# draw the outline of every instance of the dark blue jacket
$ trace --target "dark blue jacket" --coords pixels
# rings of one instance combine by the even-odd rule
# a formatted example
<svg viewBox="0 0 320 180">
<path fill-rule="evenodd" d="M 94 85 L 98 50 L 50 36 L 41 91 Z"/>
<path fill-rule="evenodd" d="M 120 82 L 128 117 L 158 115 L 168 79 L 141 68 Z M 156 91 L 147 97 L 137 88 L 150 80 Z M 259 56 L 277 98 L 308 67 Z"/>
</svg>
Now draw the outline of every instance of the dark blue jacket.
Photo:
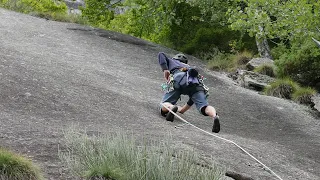
<svg viewBox="0 0 320 180">
<path fill-rule="evenodd" d="M 163 71 L 166 70 L 172 71 L 172 70 L 186 67 L 188 68 L 191 67 L 187 64 L 183 63 L 178 60 L 176 60 L 172 58 L 168 58 L 165 53 L 161 52 L 158 55 L 158 57 L 159 63 Z"/>
<path fill-rule="evenodd" d="M 191 67 L 187 64 L 183 63 L 178 60 L 172 58 L 168 58 L 165 53 L 161 52 L 158 55 L 158 60 L 161 67 L 163 71 L 165 70 L 169 70 L 170 72 L 170 74 L 173 70 L 183 68 L 189 68 Z M 191 82 L 197 82 L 198 84 L 198 80 L 197 78 L 193 78 L 189 77 L 191 78 L 186 78 Z M 190 106 L 192 106 L 194 103 L 191 99 L 190 97 L 187 103 Z"/>
</svg>

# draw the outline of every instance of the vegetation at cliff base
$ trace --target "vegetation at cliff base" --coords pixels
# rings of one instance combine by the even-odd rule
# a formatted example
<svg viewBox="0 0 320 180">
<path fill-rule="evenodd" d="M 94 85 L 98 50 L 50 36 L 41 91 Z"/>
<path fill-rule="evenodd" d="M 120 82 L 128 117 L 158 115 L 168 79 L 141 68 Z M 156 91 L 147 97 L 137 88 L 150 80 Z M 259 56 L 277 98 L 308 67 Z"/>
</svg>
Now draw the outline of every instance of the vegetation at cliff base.
<svg viewBox="0 0 320 180">
<path fill-rule="evenodd" d="M 82 177 L 89 179 L 97 178 L 105 179 L 128 180 L 137 179 L 146 180 L 150 179 L 169 180 L 183 179 L 186 180 L 218 180 L 223 178 L 225 170 L 217 168 L 212 158 L 208 158 L 207 162 L 202 162 L 198 153 L 191 149 L 178 150 L 178 147 L 171 143 L 171 136 L 164 137 L 162 141 L 153 141 L 145 140 L 140 142 L 132 136 L 125 134 L 123 130 L 120 130 L 115 133 L 101 134 L 93 136 L 88 136 L 85 132 L 81 132 L 77 129 L 72 127 L 65 131 L 65 140 L 66 148 L 60 149 L 59 157 L 71 170 L 75 176 Z"/>
</svg>

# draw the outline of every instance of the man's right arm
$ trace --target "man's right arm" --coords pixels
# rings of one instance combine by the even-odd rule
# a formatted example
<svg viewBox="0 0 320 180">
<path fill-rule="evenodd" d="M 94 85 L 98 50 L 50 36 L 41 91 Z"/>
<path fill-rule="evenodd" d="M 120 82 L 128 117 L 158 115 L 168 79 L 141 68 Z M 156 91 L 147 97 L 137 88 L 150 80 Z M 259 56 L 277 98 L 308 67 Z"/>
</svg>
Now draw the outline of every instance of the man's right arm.
<svg viewBox="0 0 320 180">
<path fill-rule="evenodd" d="M 170 71 L 168 70 L 164 70 L 163 72 L 165 80 L 168 82 L 169 81 Z"/>
<path fill-rule="evenodd" d="M 161 52 L 158 54 L 158 58 L 159 64 L 164 72 L 164 70 L 169 70 L 169 60 L 165 54 L 166 53 Z"/>
<path fill-rule="evenodd" d="M 169 66 L 169 60 L 165 54 L 166 53 L 160 52 L 158 55 L 158 60 L 164 75 L 165 80 L 168 81 L 169 81 L 170 72 L 169 69 L 168 64 Z"/>
</svg>

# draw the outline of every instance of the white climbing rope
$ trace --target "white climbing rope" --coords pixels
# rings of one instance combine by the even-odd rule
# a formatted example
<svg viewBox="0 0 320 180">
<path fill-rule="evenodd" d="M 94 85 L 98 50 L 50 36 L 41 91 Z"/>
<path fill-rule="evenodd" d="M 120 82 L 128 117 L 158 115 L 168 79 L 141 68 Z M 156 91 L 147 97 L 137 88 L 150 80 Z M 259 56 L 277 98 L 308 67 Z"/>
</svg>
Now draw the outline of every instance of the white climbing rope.
<svg viewBox="0 0 320 180">
<path fill-rule="evenodd" d="M 234 142 L 225 138 L 218 136 L 212 133 L 206 131 L 190 123 L 178 115 L 170 109 L 163 104 L 160 105 L 163 107 L 164 107 L 173 114 L 188 125 L 189 125 L 205 133 L 220 139 L 228 142 L 236 146 L 237 147 L 252 158 L 257 162 L 263 166 L 267 172 L 268 172 L 275 176 L 280 180 L 284 180 L 282 178 L 273 171 L 267 166 L 260 161 L 248 152 L 243 148 Z"/>
</svg>

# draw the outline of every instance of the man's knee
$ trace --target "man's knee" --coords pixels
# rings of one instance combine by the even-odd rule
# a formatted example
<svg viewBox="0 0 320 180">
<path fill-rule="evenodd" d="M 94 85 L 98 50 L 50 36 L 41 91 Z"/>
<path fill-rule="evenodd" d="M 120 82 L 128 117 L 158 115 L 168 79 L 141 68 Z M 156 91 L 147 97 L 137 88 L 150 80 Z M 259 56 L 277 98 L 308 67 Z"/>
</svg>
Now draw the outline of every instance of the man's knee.
<svg viewBox="0 0 320 180">
<path fill-rule="evenodd" d="M 163 102 L 160 106 L 160 112 L 162 116 L 166 117 L 166 116 L 169 111 L 168 112 L 167 108 L 170 108 L 173 104 L 169 102 Z"/>
<path fill-rule="evenodd" d="M 208 116 L 208 113 L 207 115 L 205 111 L 207 107 L 208 106 L 203 106 L 200 110 L 200 111 L 204 116 Z"/>
<path fill-rule="evenodd" d="M 163 108 L 160 108 L 160 112 L 163 117 L 167 117 L 166 116 L 168 112 L 165 112 L 161 109 Z"/>
</svg>

